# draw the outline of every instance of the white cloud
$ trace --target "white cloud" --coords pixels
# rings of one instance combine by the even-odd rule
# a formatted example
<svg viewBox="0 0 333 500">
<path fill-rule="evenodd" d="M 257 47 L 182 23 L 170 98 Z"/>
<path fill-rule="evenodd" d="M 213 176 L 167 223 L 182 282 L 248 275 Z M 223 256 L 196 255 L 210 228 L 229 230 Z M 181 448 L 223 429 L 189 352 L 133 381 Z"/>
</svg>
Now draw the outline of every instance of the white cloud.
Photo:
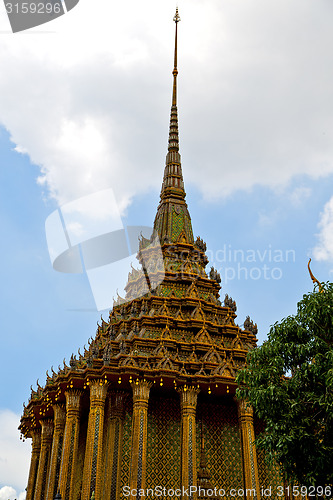
<svg viewBox="0 0 333 500">
<path fill-rule="evenodd" d="M 54 33 L 1 35 L 0 62 L 3 69 L 0 76 L 0 120 L 10 132 L 18 151 L 25 151 L 41 169 L 40 183 L 61 204 L 104 188 L 113 187 L 124 209 L 134 194 L 160 186 L 167 141 L 167 131 L 170 102 L 173 40 L 173 6 L 166 2 L 128 0 L 116 3 L 100 0 L 97 8 L 86 0 L 82 0 L 71 12 L 36 31 L 54 30 Z M 316 178 L 333 172 L 333 115 L 330 104 L 333 100 L 333 66 L 331 18 L 333 7 L 325 1 L 283 0 L 268 2 L 257 0 L 224 2 L 208 0 L 203 8 L 201 0 L 183 0 L 180 6 L 181 22 L 179 28 L 179 104 L 181 145 L 185 179 L 196 184 L 207 199 L 225 196 L 239 188 L 248 189 L 258 184 L 274 188 L 285 185 L 296 175 L 305 174 Z M 1 23 L 4 30 L 7 21 L 4 16 Z"/>
<path fill-rule="evenodd" d="M 18 428 L 20 416 L 7 409 L 2 409 L 0 412 L 0 487 L 3 485 L 13 485 L 11 486 L 3 486 L 0 490 L 0 500 L 6 500 L 19 497 L 17 492 L 24 491 L 27 484 L 31 452 L 31 447 L 30 440 L 24 442 L 20 441 Z"/>
<path fill-rule="evenodd" d="M 310 188 L 302 186 L 298 186 L 300 187 L 297 187 L 291 192 L 290 197 L 291 202 L 293 206 L 298 207 L 299 207 L 303 206 L 304 202 L 311 196 L 312 191 Z"/>
<path fill-rule="evenodd" d="M 315 259 L 322 261 L 333 261 L 333 197 L 325 204 L 324 209 L 320 216 L 320 220 L 318 226 L 319 227 L 318 242 L 317 246 L 314 248 L 313 253 Z"/>
<path fill-rule="evenodd" d="M 25 500 L 26 496 L 26 492 L 22 492 L 18 494 L 15 489 L 9 486 L 5 486 L 1 488 L 0 489 L 0 500 Z"/>
<path fill-rule="evenodd" d="M 17 493 L 15 489 L 9 486 L 5 486 L 0 489 L 0 500 L 9 500 L 7 499 L 14 500 L 15 497 L 16 499 L 16 495 Z"/>
</svg>

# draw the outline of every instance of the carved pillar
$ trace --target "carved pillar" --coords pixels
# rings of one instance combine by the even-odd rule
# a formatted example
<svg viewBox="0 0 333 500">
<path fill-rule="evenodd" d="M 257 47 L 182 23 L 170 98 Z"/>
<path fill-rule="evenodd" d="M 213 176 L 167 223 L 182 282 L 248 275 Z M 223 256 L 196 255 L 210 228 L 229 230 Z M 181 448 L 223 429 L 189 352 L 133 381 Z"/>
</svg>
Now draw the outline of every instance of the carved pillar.
<svg viewBox="0 0 333 500">
<path fill-rule="evenodd" d="M 131 446 L 131 457 L 129 477 L 130 488 L 139 490 L 140 489 L 145 488 L 146 474 L 147 435 L 147 426 L 148 406 L 149 394 L 152 383 L 142 380 L 131 384 L 133 391 L 133 412 L 132 423 Z M 132 500 L 137 497 L 131 496 Z"/>
<path fill-rule="evenodd" d="M 100 500 L 101 498 L 103 472 L 103 464 L 102 464 L 104 412 L 105 401 L 108 387 L 102 380 L 92 380 L 90 383 L 90 407 L 88 425 L 85 456 L 82 489 L 82 500 L 90 500 L 93 492 L 95 492 L 95 499 Z"/>
<path fill-rule="evenodd" d="M 38 468 L 35 493 L 34 500 L 44 500 L 46 492 L 47 484 L 47 477 L 49 466 L 51 449 L 52 443 L 53 423 L 53 419 L 40 420 L 42 429 L 41 434 L 41 447 Z"/>
<path fill-rule="evenodd" d="M 251 406 L 247 404 L 247 402 L 243 400 L 236 400 L 238 408 L 238 417 L 241 434 L 243 465 L 244 487 L 247 492 L 246 498 L 254 498 L 253 494 L 255 491 L 256 500 L 260 500 L 260 496 L 259 479 L 257 463 L 256 448 L 254 442 L 255 438 L 253 422 L 253 410 Z"/>
<path fill-rule="evenodd" d="M 32 431 L 32 447 L 30 468 L 29 473 L 27 489 L 26 500 L 33 500 L 35 491 L 39 459 L 41 447 L 41 430 L 40 429 Z"/>
<path fill-rule="evenodd" d="M 66 400 L 66 419 L 64 436 L 62 453 L 60 474 L 59 487 L 62 499 L 63 500 L 72 500 L 73 493 L 74 489 L 75 473 L 77 461 L 80 415 L 80 402 L 82 391 L 73 389 L 70 389 L 65 392 Z"/>
<path fill-rule="evenodd" d="M 109 427 L 107 437 L 106 449 L 107 451 L 106 458 L 104 498 L 108 500 L 120 500 L 121 465 L 122 457 L 122 449 L 123 431 L 125 411 L 125 402 L 128 396 L 127 392 L 119 391 L 113 391 L 111 395 L 109 419 Z"/>
<path fill-rule="evenodd" d="M 196 449 L 196 415 L 197 397 L 200 390 L 196 387 L 187 387 L 185 386 L 178 389 L 181 400 L 181 486 L 188 490 L 192 486 L 197 487 L 197 472 Z M 188 498 L 196 498 L 196 495 L 191 494 Z"/>
<path fill-rule="evenodd" d="M 65 405 L 55 404 L 53 405 L 54 415 L 54 429 L 52 447 L 49 471 L 47 485 L 47 491 L 46 500 L 53 500 L 57 492 L 59 479 L 61 460 L 63 441 L 66 418 L 66 414 Z"/>
</svg>

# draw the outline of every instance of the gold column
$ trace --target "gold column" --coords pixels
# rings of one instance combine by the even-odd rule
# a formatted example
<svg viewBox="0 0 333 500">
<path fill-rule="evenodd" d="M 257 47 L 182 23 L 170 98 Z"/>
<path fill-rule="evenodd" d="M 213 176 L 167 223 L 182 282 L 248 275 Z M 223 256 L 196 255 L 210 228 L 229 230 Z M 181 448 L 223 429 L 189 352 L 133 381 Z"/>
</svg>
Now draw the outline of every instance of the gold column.
<svg viewBox="0 0 333 500">
<path fill-rule="evenodd" d="M 95 500 L 101 500 L 103 463 L 103 439 L 104 409 L 108 385 L 101 380 L 92 380 L 90 383 L 90 407 L 88 425 L 84 465 L 82 491 L 82 500 L 90 500 L 93 492 L 95 492 Z"/>
<path fill-rule="evenodd" d="M 54 429 L 52 447 L 49 471 L 47 485 L 47 491 L 46 500 L 53 500 L 57 492 L 59 479 L 63 441 L 65 424 L 66 420 L 66 413 L 65 406 L 60 404 L 53 404 L 54 416 Z"/>
<path fill-rule="evenodd" d="M 147 434 L 148 403 L 150 390 L 152 383 L 143 380 L 131 384 L 133 391 L 133 414 L 132 421 L 131 444 L 131 458 L 129 476 L 130 489 L 145 489 L 146 475 Z M 131 496 L 132 499 L 137 498 L 136 496 Z"/>
<path fill-rule="evenodd" d="M 110 415 L 106 449 L 105 488 L 104 496 L 106 499 L 119 500 L 120 496 L 121 467 L 122 455 L 122 445 L 125 410 L 125 402 L 128 396 L 127 392 L 119 391 L 115 391 L 111 393 Z"/>
<path fill-rule="evenodd" d="M 50 455 L 52 443 L 53 423 L 53 419 L 40 420 L 42 429 L 41 434 L 41 447 L 38 468 L 35 493 L 34 500 L 44 500 L 47 486 L 47 477 L 50 460 Z"/>
<path fill-rule="evenodd" d="M 259 479 L 257 462 L 256 449 L 254 442 L 255 438 L 253 422 L 253 409 L 245 400 L 236 400 L 238 408 L 238 417 L 241 434 L 243 465 L 243 470 L 245 494 L 245 498 L 256 498 L 256 500 L 260 500 L 260 496 Z"/>
<path fill-rule="evenodd" d="M 31 460 L 29 474 L 27 489 L 26 500 L 33 500 L 35 491 L 36 480 L 37 476 L 38 466 L 39 459 L 41 447 L 41 430 L 37 429 L 32 431 L 32 445 Z"/>
<path fill-rule="evenodd" d="M 185 495 L 186 498 L 196 498 L 195 494 L 190 494 L 190 490 L 191 486 L 197 487 L 197 473 L 196 450 L 196 415 L 197 397 L 200 390 L 195 386 L 189 387 L 185 386 L 178 389 L 181 399 L 181 487 L 188 489 L 189 496 Z"/>
<path fill-rule="evenodd" d="M 65 392 L 66 400 L 66 419 L 62 453 L 59 486 L 62 500 L 72 500 L 74 486 L 77 457 L 79 433 L 80 417 L 80 401 L 83 392 L 79 390 L 71 389 Z"/>
</svg>

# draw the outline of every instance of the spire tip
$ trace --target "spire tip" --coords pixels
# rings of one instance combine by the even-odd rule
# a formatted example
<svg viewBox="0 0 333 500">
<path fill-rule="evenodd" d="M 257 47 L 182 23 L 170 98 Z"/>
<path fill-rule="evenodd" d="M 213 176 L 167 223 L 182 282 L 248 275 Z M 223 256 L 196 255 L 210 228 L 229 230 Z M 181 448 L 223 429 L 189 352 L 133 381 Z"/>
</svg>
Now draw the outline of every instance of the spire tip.
<svg viewBox="0 0 333 500">
<path fill-rule="evenodd" d="M 181 21 L 178 11 L 178 7 L 176 7 L 176 11 L 175 15 L 173 19 L 174 22 L 177 23 L 180 21 Z"/>
</svg>

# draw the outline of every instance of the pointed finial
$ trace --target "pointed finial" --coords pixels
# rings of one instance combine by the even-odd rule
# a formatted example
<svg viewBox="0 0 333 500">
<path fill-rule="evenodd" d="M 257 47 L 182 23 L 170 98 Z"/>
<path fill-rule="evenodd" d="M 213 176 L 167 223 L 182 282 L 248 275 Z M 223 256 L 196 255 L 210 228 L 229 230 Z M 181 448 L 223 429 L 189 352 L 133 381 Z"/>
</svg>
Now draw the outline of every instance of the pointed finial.
<svg viewBox="0 0 333 500">
<path fill-rule="evenodd" d="M 174 60 L 174 68 L 172 73 L 174 78 L 173 87 L 173 92 L 172 105 L 176 106 L 177 102 L 177 83 L 176 79 L 178 74 L 177 65 L 177 27 L 179 20 L 180 22 L 180 17 L 178 12 L 178 8 L 177 6 L 175 15 L 173 19 L 176 25 L 175 30 L 175 39 Z"/>
<path fill-rule="evenodd" d="M 173 20 L 175 24 L 174 67 L 172 71 L 173 78 L 172 101 L 170 119 L 168 143 L 168 149 L 160 197 L 160 202 L 154 222 L 154 232 L 163 244 L 168 244 L 177 240 L 178 236 L 176 238 L 173 228 L 177 226 L 179 218 L 183 218 L 185 226 L 182 235 L 185 239 L 187 243 L 193 243 L 193 233 L 190 218 L 185 201 L 186 196 L 181 165 L 181 156 L 179 152 L 179 139 L 178 122 L 177 99 L 177 77 L 178 73 L 177 60 L 177 29 L 180 18 L 177 7 Z M 176 204 L 175 208 L 171 208 Z"/>
<path fill-rule="evenodd" d="M 175 35 L 174 58 L 174 67 L 172 73 L 173 77 L 173 81 L 172 102 L 170 120 L 169 138 L 168 153 L 173 152 L 177 155 L 174 157 L 172 162 L 180 163 L 179 147 L 178 126 L 177 98 L 177 77 L 178 73 L 177 64 L 177 39 L 178 35 L 177 26 L 180 19 L 177 7 L 176 13 L 173 19 L 175 23 Z M 171 162 L 171 157 L 167 155 L 167 163 Z"/>
</svg>

